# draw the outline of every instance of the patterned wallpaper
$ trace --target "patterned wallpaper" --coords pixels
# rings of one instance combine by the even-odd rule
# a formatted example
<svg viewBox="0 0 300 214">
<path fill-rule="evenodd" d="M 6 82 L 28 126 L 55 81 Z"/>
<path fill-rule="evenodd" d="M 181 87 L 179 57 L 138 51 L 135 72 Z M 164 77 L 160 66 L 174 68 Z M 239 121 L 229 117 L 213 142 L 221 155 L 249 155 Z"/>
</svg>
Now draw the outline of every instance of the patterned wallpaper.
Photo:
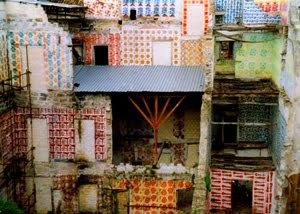
<svg viewBox="0 0 300 214">
<path fill-rule="evenodd" d="M 58 29 L 54 29 L 50 31 L 44 31 L 34 29 L 30 32 L 26 31 L 26 32 L 20 30 L 19 32 L 15 31 L 8 31 L 8 44 L 10 64 L 9 65 L 10 70 L 14 76 L 20 75 L 22 71 L 21 54 L 20 46 L 26 46 L 24 45 L 35 46 L 39 46 L 43 47 L 44 53 L 44 60 L 42 63 L 44 67 L 41 72 L 45 72 L 49 89 L 56 89 L 67 90 L 72 88 L 72 59 L 71 50 L 68 46 L 71 42 L 70 38 L 66 32 L 63 32 Z M 17 77 L 14 82 L 15 84 L 19 84 L 19 80 Z"/>
<path fill-rule="evenodd" d="M 268 13 L 263 11 L 261 7 L 256 4 L 255 4 L 253 0 L 246 0 L 244 1 L 243 16 L 243 22 L 246 24 L 251 24 L 270 23 L 279 23 L 281 22 L 281 18 L 280 15 Z"/>
<path fill-rule="evenodd" d="M 182 40 L 181 43 L 181 47 L 182 65 L 188 65 L 192 66 L 196 65 L 200 65 L 204 67 L 208 64 L 212 64 L 212 50 L 213 46 L 212 42 L 200 39 L 201 40 Z"/>
<path fill-rule="evenodd" d="M 118 19 L 120 16 L 120 7 L 121 5 L 120 0 L 84 0 L 84 5 L 88 8 L 86 12 L 86 16 L 87 18 L 98 19 Z"/>
<path fill-rule="evenodd" d="M 283 11 L 287 9 L 287 0 L 254 0 L 255 4 L 259 5 L 262 9 L 263 11 L 268 12 L 278 12 Z"/>
<path fill-rule="evenodd" d="M 274 119 L 273 126 L 273 132 L 274 134 L 272 135 L 273 139 L 272 140 L 271 149 L 273 157 L 274 162 L 277 167 L 279 166 L 281 158 L 281 152 L 282 154 L 284 144 L 286 140 L 287 134 L 287 123 L 283 115 L 280 111 L 278 107 L 274 107 L 273 110 L 273 121 Z"/>
<path fill-rule="evenodd" d="M 144 213 L 145 210 L 147 214 L 148 213 L 168 213 L 173 214 L 177 213 L 176 208 L 176 201 L 177 203 L 176 194 L 176 190 L 181 189 L 188 189 L 192 187 L 192 182 L 185 180 L 175 180 L 167 179 L 169 180 L 155 179 L 135 179 L 131 180 L 121 180 L 116 182 L 116 188 L 123 189 L 130 188 L 132 189 L 130 197 L 130 205 L 132 205 L 131 211 L 130 213 L 138 214 L 139 213 Z"/>
<path fill-rule="evenodd" d="M 262 5 L 260 5 L 256 4 L 255 0 L 238 0 L 234 1 L 228 0 L 215 0 L 216 10 L 219 11 L 224 11 L 225 13 L 223 20 L 224 23 L 229 24 L 235 24 L 239 21 L 241 21 L 246 24 L 252 24 L 273 23 L 278 23 L 282 20 L 281 19 L 280 15 L 271 13 L 269 11 L 265 12 Z"/>
<path fill-rule="evenodd" d="M 157 16 L 166 17 L 170 17 L 174 18 L 180 10 L 181 9 L 180 5 L 181 1 L 179 0 L 123 0 L 122 11 L 122 15 L 125 16 L 129 16 L 130 14 L 130 10 L 134 8 L 137 12 L 137 16 L 150 17 Z"/>
<path fill-rule="evenodd" d="M 287 19 L 288 13 L 287 15 L 288 7 L 288 0 L 254 0 L 255 4 L 259 5 L 259 6 L 262 10 L 262 11 L 273 14 L 276 13 L 280 15 L 281 17 L 281 23 L 283 24 L 287 24 Z"/>
<path fill-rule="evenodd" d="M 243 36 L 243 40 L 250 41 L 249 43 L 243 42 L 245 43 L 238 43 L 235 47 L 235 73 L 236 77 L 241 78 L 270 78 L 274 69 L 279 69 L 275 67 L 275 63 L 280 54 L 280 51 L 274 51 L 275 44 L 278 42 L 276 35 L 269 33 L 245 33 Z"/>
<path fill-rule="evenodd" d="M 7 63 L 7 49 L 6 32 L 1 30 L 0 31 L 0 80 L 3 80 L 8 79 L 8 75 L 7 68 L 8 70 Z"/>
<path fill-rule="evenodd" d="M 252 209 L 253 213 L 260 214 L 266 214 L 271 213 L 272 206 L 273 190 L 273 178 L 274 172 L 254 172 L 234 171 L 230 170 L 218 169 L 213 168 L 211 171 L 211 208 L 216 209 L 231 209 L 231 193 L 232 195 L 231 186 L 231 182 L 234 180 L 248 180 L 253 181 L 253 194 Z"/>
<path fill-rule="evenodd" d="M 209 24 L 210 14 L 210 1 L 208 0 L 183 0 L 183 9 L 182 26 L 182 34 L 185 35 L 187 34 L 187 6 L 190 5 L 195 5 L 204 4 L 204 32 L 207 33 L 209 28 L 210 22 Z"/>
<path fill-rule="evenodd" d="M 172 41 L 172 65 L 180 65 L 181 58 L 180 37 L 181 39 L 180 31 L 179 27 L 169 27 L 153 25 L 148 25 L 142 25 L 141 27 L 133 26 L 129 26 L 123 27 L 122 32 L 122 40 L 121 45 L 122 51 L 121 56 L 122 60 L 122 64 L 127 65 L 152 65 L 152 41 Z"/>
<path fill-rule="evenodd" d="M 95 120 L 95 156 L 96 160 L 106 160 L 105 113 L 105 109 L 88 109 L 80 111 L 76 111 L 73 109 L 54 109 L 34 108 L 32 110 L 33 118 L 47 119 L 49 130 L 49 134 L 50 158 L 57 160 L 66 160 L 75 158 L 75 141 L 74 118 L 79 116 L 83 119 Z M 0 137 L 9 136 L 4 142 L 4 148 L 9 153 L 3 155 L 5 160 L 11 157 L 11 151 L 14 151 L 14 154 L 18 154 L 25 155 L 27 151 L 27 120 L 30 114 L 30 110 L 27 108 L 18 108 L 6 114 L 1 115 L 0 120 L 5 125 L 0 128 L 6 135 L 0 135 Z"/>
<path fill-rule="evenodd" d="M 240 103 L 239 106 L 239 122 L 244 123 L 242 122 L 251 123 L 270 123 L 272 122 L 271 117 L 272 114 L 271 107 L 266 105 L 262 105 L 246 104 Z M 271 143 L 272 134 L 272 130 L 271 127 L 263 125 L 262 126 L 258 126 L 240 125 L 239 128 L 239 141 L 255 141 Z"/>
<path fill-rule="evenodd" d="M 84 41 L 85 59 L 85 64 L 90 65 L 90 64 L 94 64 L 94 46 L 99 45 L 108 45 L 109 52 L 108 55 L 109 65 L 120 65 L 121 57 L 120 59 L 121 54 L 120 43 L 120 34 L 118 33 L 99 33 L 93 32 L 95 33 L 78 33 L 74 35 L 74 38 L 81 39 Z"/>
</svg>

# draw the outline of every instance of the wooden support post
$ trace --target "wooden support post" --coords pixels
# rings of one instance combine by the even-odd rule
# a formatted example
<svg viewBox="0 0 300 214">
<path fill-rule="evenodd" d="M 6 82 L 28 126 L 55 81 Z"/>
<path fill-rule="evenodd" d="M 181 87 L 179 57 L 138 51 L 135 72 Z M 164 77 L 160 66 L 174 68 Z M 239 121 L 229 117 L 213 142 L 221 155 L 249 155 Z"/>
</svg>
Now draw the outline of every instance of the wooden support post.
<svg viewBox="0 0 300 214">
<path fill-rule="evenodd" d="M 162 112 L 161 112 L 159 117 L 158 120 L 160 122 L 168 106 L 170 101 L 170 97 L 169 96 L 163 108 Z"/>
<path fill-rule="evenodd" d="M 144 96 L 142 96 L 142 99 L 145 106 L 150 116 L 152 124 L 154 122 L 154 118 L 152 113 L 146 100 Z"/>
<path fill-rule="evenodd" d="M 163 108 L 161 112 L 159 114 L 159 103 L 158 96 L 154 96 L 154 116 L 147 102 L 143 96 L 142 95 L 142 100 L 147 111 L 149 115 L 149 118 L 147 115 L 143 110 L 133 99 L 129 97 L 129 99 L 131 102 L 144 118 L 151 126 L 153 128 L 154 134 L 154 140 L 153 151 L 154 163 L 157 163 L 158 153 L 157 148 L 158 150 L 158 132 L 163 123 L 167 121 L 167 120 L 178 107 L 182 102 L 185 98 L 185 96 L 181 98 L 173 108 L 168 112 L 166 116 L 165 117 L 165 113 L 167 109 L 170 102 L 170 96 L 165 103 Z"/>
<path fill-rule="evenodd" d="M 155 150 L 153 152 L 154 160 L 156 160 L 158 155 L 157 151 L 158 145 L 158 128 L 154 128 L 154 143 L 153 148 L 154 146 L 153 150 Z"/>
</svg>

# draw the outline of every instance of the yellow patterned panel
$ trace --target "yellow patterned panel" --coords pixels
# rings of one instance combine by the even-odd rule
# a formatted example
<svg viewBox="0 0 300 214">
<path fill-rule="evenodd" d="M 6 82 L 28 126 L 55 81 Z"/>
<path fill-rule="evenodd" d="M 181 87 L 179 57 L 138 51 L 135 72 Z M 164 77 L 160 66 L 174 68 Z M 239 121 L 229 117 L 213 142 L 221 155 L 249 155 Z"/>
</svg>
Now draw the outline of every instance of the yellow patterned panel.
<svg viewBox="0 0 300 214">
<path fill-rule="evenodd" d="M 189 109 L 189 110 L 185 112 L 184 118 L 185 122 L 185 138 L 188 139 L 199 139 L 200 137 L 200 115 L 199 111 L 191 109 Z"/>
</svg>

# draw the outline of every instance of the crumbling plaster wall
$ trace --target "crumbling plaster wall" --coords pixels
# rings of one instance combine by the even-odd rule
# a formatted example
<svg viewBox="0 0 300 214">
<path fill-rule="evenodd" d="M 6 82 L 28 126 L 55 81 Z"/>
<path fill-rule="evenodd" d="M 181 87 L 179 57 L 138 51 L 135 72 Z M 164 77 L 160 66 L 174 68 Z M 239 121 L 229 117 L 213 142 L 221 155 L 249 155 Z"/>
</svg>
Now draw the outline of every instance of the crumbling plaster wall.
<svg viewBox="0 0 300 214">
<path fill-rule="evenodd" d="M 280 79 L 280 84 L 283 90 L 280 102 L 279 108 L 287 124 L 286 129 L 286 137 L 280 155 L 280 162 L 277 168 L 276 180 L 275 186 L 278 200 L 276 202 L 276 211 L 281 212 L 287 211 L 287 196 L 283 190 L 288 187 L 288 182 L 286 178 L 294 174 L 299 174 L 300 170 L 299 166 L 300 164 L 300 148 L 299 115 L 299 69 L 300 63 L 299 59 L 300 47 L 300 17 L 299 10 L 300 2 L 297 0 L 289 1 L 289 11 L 288 15 L 289 29 L 288 38 L 286 46 L 286 57 L 283 66 L 283 72 Z"/>
<path fill-rule="evenodd" d="M 57 25 L 49 23 L 46 15 L 43 9 L 40 5 L 12 2 L 9 1 L 5 3 L 8 23 L 7 36 L 7 41 L 9 64 L 10 71 L 13 76 L 17 76 L 25 72 L 26 68 L 22 61 L 26 60 L 26 52 L 22 52 L 26 45 L 30 49 L 37 47 L 43 48 L 43 59 L 40 63 L 43 78 L 39 81 L 45 81 L 47 84 L 47 89 L 53 89 L 68 90 L 72 89 L 72 56 L 70 47 L 67 46 L 71 44 L 70 35 Z M 25 80 L 25 75 L 21 78 L 14 78 L 13 83 L 16 85 L 26 85 Z"/>
<path fill-rule="evenodd" d="M 0 80 L 4 80 L 8 78 L 8 74 L 7 59 L 7 46 L 6 33 L 7 35 L 6 28 L 7 27 L 6 20 L 6 15 L 5 6 L 4 2 L 0 2 Z"/>
<path fill-rule="evenodd" d="M 199 154 L 199 159 L 195 182 L 195 188 L 193 198 L 192 209 L 192 213 L 204 213 L 209 210 L 208 203 L 209 203 L 208 192 L 206 188 L 205 182 L 204 180 L 205 176 L 209 176 L 209 170 L 211 142 L 211 117 L 212 99 L 212 94 L 208 92 L 204 94 L 203 93 L 202 102 L 200 120 L 200 131 Z"/>
</svg>

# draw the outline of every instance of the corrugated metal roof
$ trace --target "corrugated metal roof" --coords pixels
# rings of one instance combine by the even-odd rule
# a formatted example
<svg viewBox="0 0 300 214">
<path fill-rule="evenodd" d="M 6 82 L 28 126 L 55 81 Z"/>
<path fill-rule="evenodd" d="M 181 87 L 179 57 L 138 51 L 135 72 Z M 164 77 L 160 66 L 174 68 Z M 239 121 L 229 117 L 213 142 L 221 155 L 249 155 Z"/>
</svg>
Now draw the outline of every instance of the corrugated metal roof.
<svg viewBox="0 0 300 214">
<path fill-rule="evenodd" d="M 83 6 L 71 4 L 58 3 L 52 2 L 45 0 L 40 1 L 42 0 L 11 0 L 9 1 L 16 2 L 32 4 L 35 4 L 47 6 L 63 7 L 68 8 L 82 8 Z"/>
<path fill-rule="evenodd" d="M 200 67 L 196 66 L 75 66 L 75 83 L 79 83 L 79 87 L 75 87 L 75 92 L 204 92 L 204 74 Z"/>
</svg>

